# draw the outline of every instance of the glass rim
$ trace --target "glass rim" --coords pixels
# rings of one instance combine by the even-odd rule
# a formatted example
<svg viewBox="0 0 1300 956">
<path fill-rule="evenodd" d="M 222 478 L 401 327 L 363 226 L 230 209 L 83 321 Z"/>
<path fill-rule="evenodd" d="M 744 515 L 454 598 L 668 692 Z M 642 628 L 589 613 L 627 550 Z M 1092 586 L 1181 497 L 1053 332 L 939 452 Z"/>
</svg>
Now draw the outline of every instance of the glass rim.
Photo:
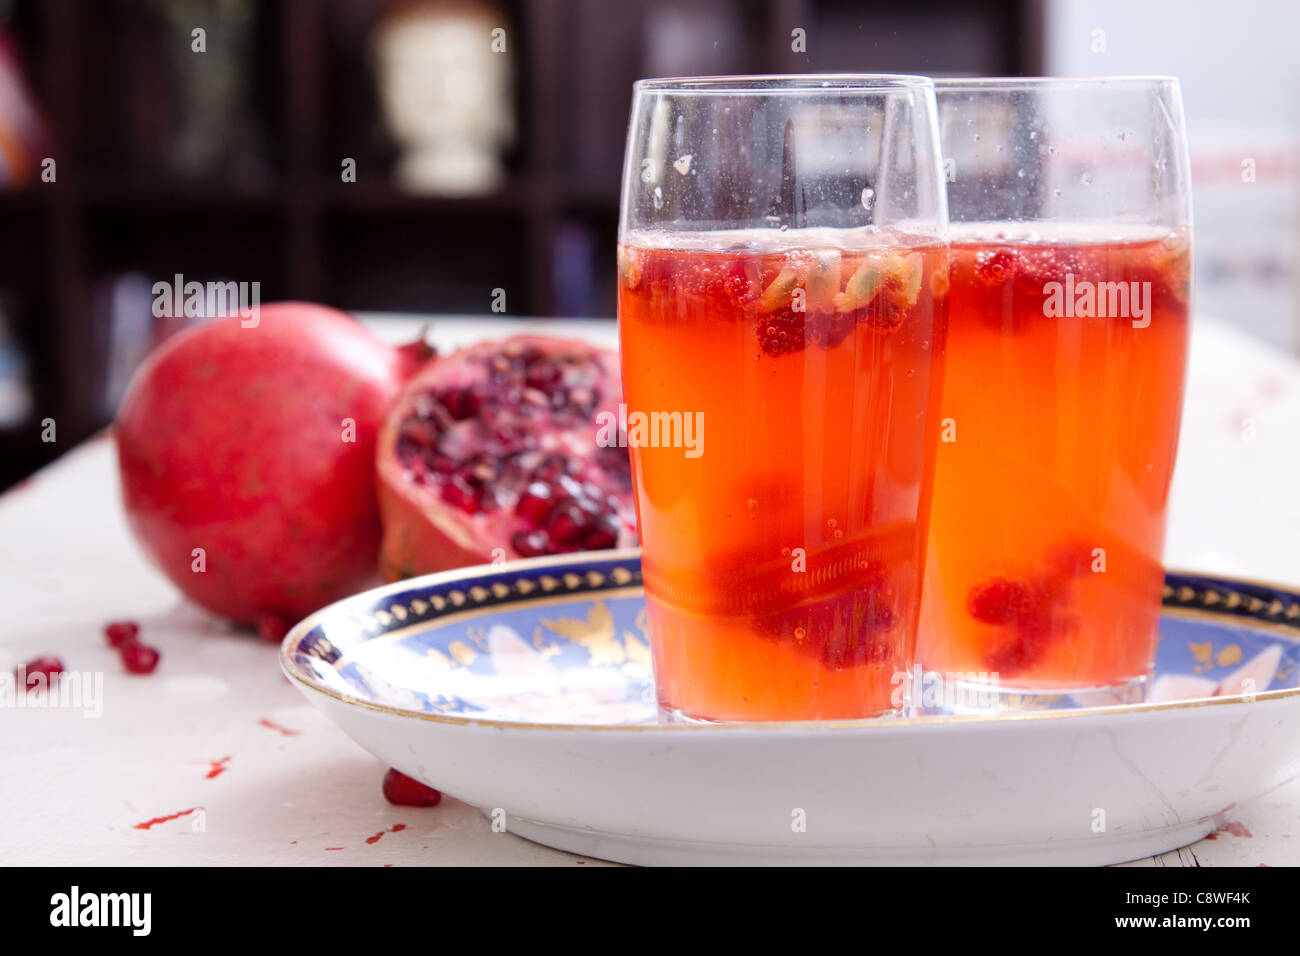
<svg viewBox="0 0 1300 956">
<path fill-rule="evenodd" d="M 749 74 L 665 77 L 639 79 L 633 83 L 634 94 L 660 92 L 684 95 L 784 95 L 818 93 L 853 93 L 876 94 L 903 91 L 925 91 L 934 89 L 934 81 L 928 76 L 916 74 L 827 73 L 823 74 Z"/>
<path fill-rule="evenodd" d="M 1093 75 L 1074 77 L 1041 76 L 1019 77 L 987 77 L 975 76 L 933 77 L 933 84 L 937 95 L 941 91 L 983 91 L 998 92 L 1019 90 L 1071 89 L 1078 88 L 1099 90 L 1109 86 L 1120 88 L 1154 88 L 1162 86 L 1179 86 L 1178 77 L 1171 75 Z"/>
</svg>

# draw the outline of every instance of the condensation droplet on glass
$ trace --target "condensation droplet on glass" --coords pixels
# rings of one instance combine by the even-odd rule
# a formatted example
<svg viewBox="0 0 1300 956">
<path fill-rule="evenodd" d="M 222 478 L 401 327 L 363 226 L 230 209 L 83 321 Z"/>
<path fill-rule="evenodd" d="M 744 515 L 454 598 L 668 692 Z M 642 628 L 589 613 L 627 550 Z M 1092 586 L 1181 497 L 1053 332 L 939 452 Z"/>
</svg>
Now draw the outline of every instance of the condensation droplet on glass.
<svg viewBox="0 0 1300 956">
<path fill-rule="evenodd" d="M 865 210 L 871 212 L 874 200 L 874 189 L 870 187 L 864 187 L 861 193 L 860 201 Z"/>
<path fill-rule="evenodd" d="M 1024 168 L 1018 168 L 1017 171 L 1017 177 L 1023 179 L 1026 174 Z"/>
<path fill-rule="evenodd" d="M 664 201 L 662 189 L 660 186 L 656 186 L 653 191 L 653 198 L 654 208 L 658 210 L 662 209 L 664 205 Z"/>
<path fill-rule="evenodd" d="M 981 140 L 981 135 L 977 133 L 973 137 L 975 142 L 980 142 Z"/>
<path fill-rule="evenodd" d="M 1079 181 L 1083 186 L 1088 186 L 1092 184 L 1092 176 L 1089 172 L 1085 172 L 1080 175 Z"/>
<path fill-rule="evenodd" d="M 1061 196 L 1061 191 L 1059 188 L 1053 190 L 1053 194 L 1056 198 Z"/>
<path fill-rule="evenodd" d="M 1038 131 L 1032 130 L 1029 134 L 1030 140 L 1036 140 L 1038 137 Z"/>
</svg>

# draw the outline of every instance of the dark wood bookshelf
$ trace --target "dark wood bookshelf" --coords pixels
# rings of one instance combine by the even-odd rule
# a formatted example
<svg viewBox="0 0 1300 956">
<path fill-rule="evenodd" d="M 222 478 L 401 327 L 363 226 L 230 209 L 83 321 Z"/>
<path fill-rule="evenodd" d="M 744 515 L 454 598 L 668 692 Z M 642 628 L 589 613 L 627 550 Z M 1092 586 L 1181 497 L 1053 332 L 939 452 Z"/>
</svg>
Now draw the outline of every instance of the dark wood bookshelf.
<svg viewBox="0 0 1300 956">
<path fill-rule="evenodd" d="M 389 5 L 385 0 L 268 0 L 247 5 L 253 19 L 243 54 L 245 97 L 228 164 L 220 173 L 185 179 L 168 170 L 166 150 L 175 107 L 168 64 L 180 34 L 161 25 L 161 5 L 140 0 L 12 0 L 7 24 L 54 138 L 58 181 L 0 193 L 0 295 L 26 353 L 35 400 L 31 422 L 0 432 L 0 487 L 6 486 L 106 423 L 97 399 L 105 380 L 106 316 L 96 309 L 96 284 L 128 270 L 156 278 L 246 278 L 261 281 L 263 301 L 282 298 L 318 300 L 341 308 L 483 314 L 488 324 L 492 289 L 505 288 L 511 314 L 612 317 L 619 179 L 632 82 L 668 61 L 681 73 L 902 72 L 1033 73 L 1041 68 L 1041 13 L 1038 0 L 1001 0 L 974 7 L 960 0 L 864 3 L 841 0 L 667 0 L 639 3 L 604 0 L 509 0 L 501 4 L 513 59 L 517 139 L 507 156 L 508 182 L 492 195 L 452 198 L 408 195 L 390 181 L 394 150 L 384 135 L 365 51 L 368 29 Z M 655 28 L 665 15 L 725 26 L 725 43 L 698 42 L 677 56 Z M 58 444 L 40 443 L 40 421 L 49 416 L 58 421 Z M 344 156 L 357 160 L 358 182 L 339 182 L 339 163 Z M 809 53 L 791 53 L 790 30 L 806 29 Z M 197 4 L 196 22 L 224 8 Z"/>
</svg>

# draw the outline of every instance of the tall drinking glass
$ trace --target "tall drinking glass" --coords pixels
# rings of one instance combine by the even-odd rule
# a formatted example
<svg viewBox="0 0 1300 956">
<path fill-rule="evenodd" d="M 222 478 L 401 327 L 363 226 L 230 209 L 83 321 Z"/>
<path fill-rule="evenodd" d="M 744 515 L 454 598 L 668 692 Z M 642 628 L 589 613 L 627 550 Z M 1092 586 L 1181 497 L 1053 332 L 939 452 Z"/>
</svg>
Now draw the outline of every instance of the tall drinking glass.
<svg viewBox="0 0 1300 956">
<path fill-rule="evenodd" d="M 932 82 L 925 78 L 853 75 L 655 80 L 636 83 L 624 171 L 619 242 L 619 317 L 623 377 L 656 683 L 661 711 L 671 718 L 714 720 L 778 720 L 867 717 L 895 710 L 903 701 L 914 650 L 946 319 L 946 218 Z"/>
<path fill-rule="evenodd" d="M 1169 78 L 981 79 L 936 82 L 951 225 L 950 328 L 919 652 L 927 686 L 946 687 L 947 700 L 920 701 L 959 711 L 1065 702 L 1106 703 L 1140 700 L 1153 665 L 1161 594 L 1165 514 L 1178 437 L 1187 351 L 1191 258 L 1190 175 L 1178 82 Z"/>
</svg>

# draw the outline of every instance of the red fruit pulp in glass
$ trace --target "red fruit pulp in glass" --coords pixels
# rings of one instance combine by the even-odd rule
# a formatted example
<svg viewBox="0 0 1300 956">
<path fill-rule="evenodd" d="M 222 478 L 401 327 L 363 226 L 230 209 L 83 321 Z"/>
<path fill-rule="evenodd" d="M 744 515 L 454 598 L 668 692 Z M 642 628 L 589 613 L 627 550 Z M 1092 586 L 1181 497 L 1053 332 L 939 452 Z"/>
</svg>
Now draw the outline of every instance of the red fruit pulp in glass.
<svg viewBox="0 0 1300 956">
<path fill-rule="evenodd" d="M 775 238 L 755 232 L 633 239 L 620 248 L 619 308 L 623 380 L 629 415 L 677 412 L 703 423 L 698 458 L 681 447 L 648 447 L 630 440 L 659 705 L 690 716 L 718 720 L 779 720 L 866 717 L 891 710 L 913 654 L 946 316 L 946 253 L 943 247 L 854 233 L 864 244 L 847 249 L 842 234 L 794 229 Z"/>
<path fill-rule="evenodd" d="M 935 482 L 919 650 L 926 671 L 963 673 L 996 672 L 1002 687 L 1039 690 L 1121 686 L 1147 674 L 1153 661 L 1162 585 L 1165 514 L 1178 436 L 1188 340 L 1189 235 L 1152 233 L 1124 240 L 1023 242 L 958 238 L 951 246 L 950 316 L 940 434 Z M 1125 283 L 1128 305 L 1108 283 Z M 1064 314 L 1066 293 L 1072 289 L 1071 314 Z"/>
</svg>

